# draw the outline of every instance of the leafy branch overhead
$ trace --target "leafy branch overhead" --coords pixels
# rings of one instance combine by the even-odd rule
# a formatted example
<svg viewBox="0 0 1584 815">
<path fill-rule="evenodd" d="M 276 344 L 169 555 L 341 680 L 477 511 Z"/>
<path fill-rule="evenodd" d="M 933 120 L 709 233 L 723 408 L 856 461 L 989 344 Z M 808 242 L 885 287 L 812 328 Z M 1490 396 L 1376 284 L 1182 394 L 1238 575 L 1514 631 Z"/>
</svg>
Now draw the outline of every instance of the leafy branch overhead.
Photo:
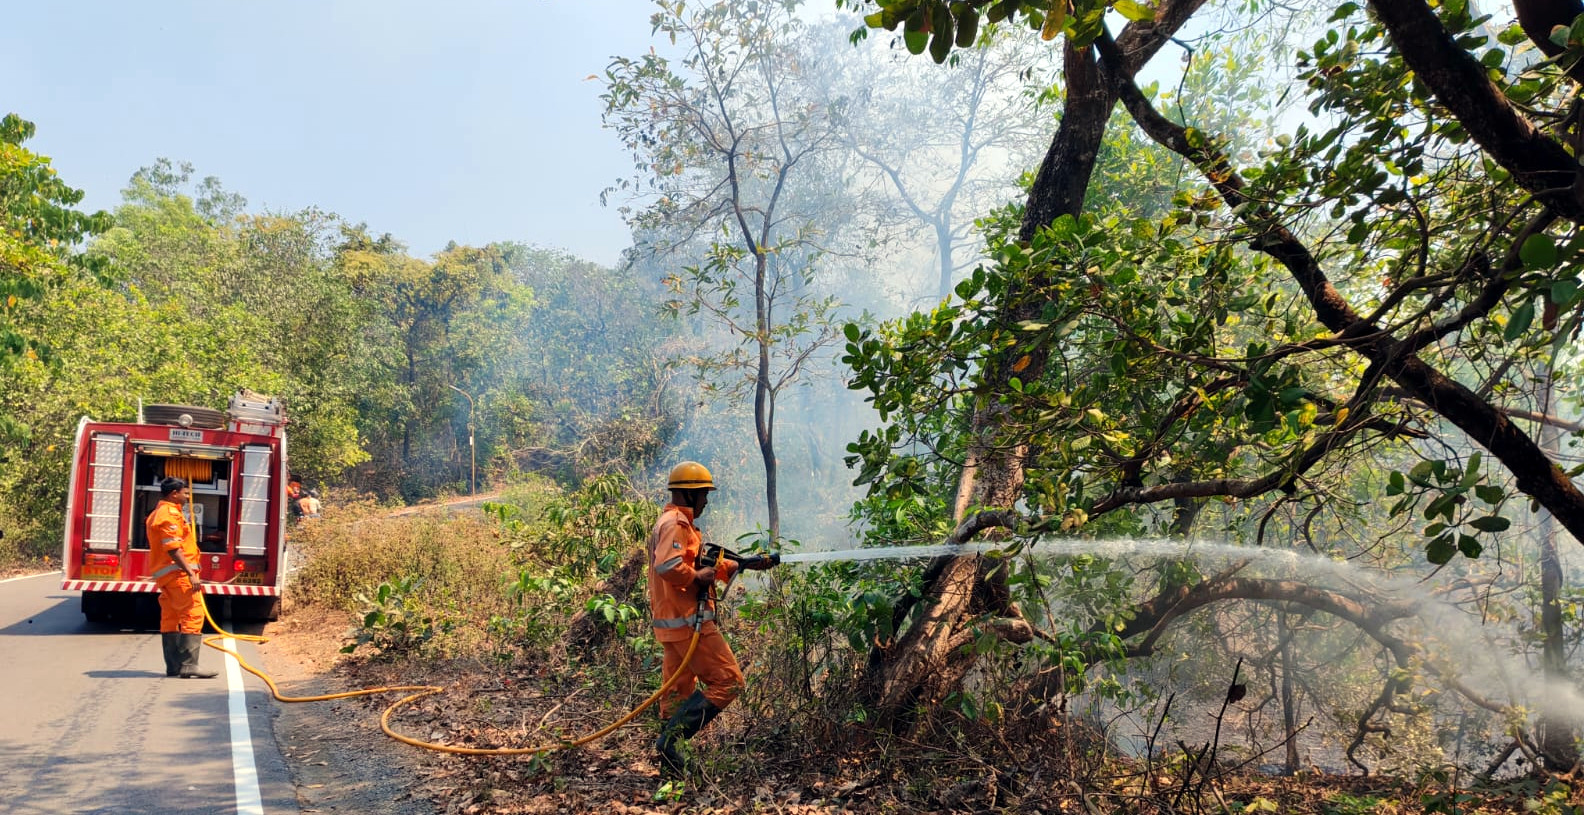
<svg viewBox="0 0 1584 815">
<path fill-rule="evenodd" d="M 1513 483 L 1584 538 L 1584 496 L 1516 420 L 1556 420 L 1535 401 L 1532 376 L 1579 328 L 1579 237 L 1562 226 L 1573 206 L 1552 205 L 1563 163 L 1541 168 L 1557 138 L 1522 119 L 1543 112 L 1567 91 L 1553 68 L 1505 69 L 1499 44 L 1480 35 L 1464 6 L 1447 6 L 1442 17 L 1397 13 L 1421 4 L 1400 4 L 1372 19 L 1351 3 L 1333 12 L 1334 28 L 1298 56 L 1313 111 L 1326 117 L 1258 142 L 1235 130 L 1219 134 L 1167 117 L 1134 81 L 1135 55 L 1105 28 L 1105 4 L 883 3 L 865 19 L 869 26 L 942 34 L 941 19 L 1016 18 L 1048 35 L 1067 34 L 1069 99 L 1079 92 L 1071 66 L 1075 48 L 1102 71 L 1089 80 L 1121 103 L 1140 132 L 1200 170 L 1201 187 L 1178 190 L 1161 215 L 1143 218 L 1105 204 L 1028 231 L 1028 210 L 1010 209 L 993 222 L 991 261 L 959 285 L 955 302 L 876 331 L 850 331 L 846 360 L 894 430 L 862 439 L 852 450 L 865 479 L 904 495 L 919 483 L 911 456 L 889 452 L 941 425 L 929 414 L 956 413 L 959 427 L 991 399 L 1001 415 L 988 446 L 1026 450 L 1022 498 L 1047 514 L 1095 519 L 1123 508 L 1165 501 L 1246 501 L 1266 494 L 1322 496 L 1361 458 L 1425 457 L 1399 470 L 1400 515 L 1423 499 L 1427 555 L 1438 564 L 1455 551 L 1477 558 L 1481 539 L 1506 529 L 1501 498 L 1489 502 L 1491 514 L 1463 517 L 1474 486 L 1505 498 L 1500 476 L 1477 454 L 1447 456 L 1405 441 L 1439 436 L 1451 424 L 1500 464 Z M 1193 4 L 1169 3 L 1155 9 L 1117 8 L 1130 21 L 1173 20 Z M 1455 50 L 1409 35 L 1431 25 L 1462 38 Z M 1516 26 L 1498 37 L 1507 46 L 1525 39 Z"/>
<path fill-rule="evenodd" d="M 957 49 L 970 49 L 976 45 L 981 25 L 994 25 L 1007 21 L 1039 32 L 1042 39 L 1051 40 L 1064 35 L 1084 46 L 1092 42 L 1103 32 L 1105 13 L 1113 10 L 1129 21 L 1146 22 L 1156 19 L 1155 5 L 1134 0 L 955 0 L 876 0 L 879 9 L 863 17 L 866 26 L 895 32 L 901 30 L 903 42 L 910 53 L 918 55 L 927 51 L 935 62 L 942 63 Z M 858 0 L 838 0 L 838 6 L 864 7 L 871 4 Z M 854 36 L 864 36 L 861 29 Z"/>
</svg>

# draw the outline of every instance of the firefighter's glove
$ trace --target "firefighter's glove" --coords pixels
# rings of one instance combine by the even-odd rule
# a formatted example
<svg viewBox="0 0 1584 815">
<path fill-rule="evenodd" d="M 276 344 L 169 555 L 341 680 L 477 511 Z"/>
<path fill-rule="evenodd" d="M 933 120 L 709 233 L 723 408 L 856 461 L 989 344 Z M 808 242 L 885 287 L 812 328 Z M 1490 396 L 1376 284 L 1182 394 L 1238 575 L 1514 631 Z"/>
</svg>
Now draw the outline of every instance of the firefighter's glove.
<svg viewBox="0 0 1584 815">
<path fill-rule="evenodd" d="M 729 582 L 735 571 L 740 567 L 733 561 L 723 558 L 713 566 L 697 570 L 695 574 L 695 582 L 702 587 L 707 587 L 716 582 Z"/>
<path fill-rule="evenodd" d="M 768 570 L 781 564 L 781 555 L 777 553 L 756 555 L 742 559 L 739 565 L 742 570 Z"/>
</svg>

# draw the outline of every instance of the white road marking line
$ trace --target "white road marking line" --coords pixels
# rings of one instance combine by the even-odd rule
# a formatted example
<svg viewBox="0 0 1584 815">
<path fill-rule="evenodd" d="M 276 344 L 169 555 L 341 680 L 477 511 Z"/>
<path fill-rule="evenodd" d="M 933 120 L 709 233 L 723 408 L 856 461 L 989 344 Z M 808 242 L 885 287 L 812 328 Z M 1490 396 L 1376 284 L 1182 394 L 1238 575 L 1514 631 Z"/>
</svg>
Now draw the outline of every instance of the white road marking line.
<svg viewBox="0 0 1584 815">
<path fill-rule="evenodd" d="M 241 667 L 234 656 L 225 654 L 225 669 L 228 692 L 230 733 L 237 815 L 264 815 L 255 763 Z M 228 636 L 221 641 L 226 648 L 235 650 L 238 644 Z"/>
<path fill-rule="evenodd" d="M 59 569 L 55 571 L 9 578 L 5 579 L 0 579 L 0 583 L 7 583 L 22 580 L 52 575 L 58 575 L 62 573 Z"/>
</svg>

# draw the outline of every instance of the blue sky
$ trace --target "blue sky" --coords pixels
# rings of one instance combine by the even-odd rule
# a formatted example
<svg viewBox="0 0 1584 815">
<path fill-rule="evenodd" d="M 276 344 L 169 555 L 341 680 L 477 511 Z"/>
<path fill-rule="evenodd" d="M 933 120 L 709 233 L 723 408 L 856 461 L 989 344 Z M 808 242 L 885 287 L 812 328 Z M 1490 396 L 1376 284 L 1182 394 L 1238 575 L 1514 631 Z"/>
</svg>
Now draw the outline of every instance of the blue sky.
<svg viewBox="0 0 1584 815">
<path fill-rule="evenodd" d="M 257 209 L 291 210 L 314 204 L 402 239 L 420 256 L 439 250 L 448 240 L 475 244 L 508 239 L 564 248 L 591 260 L 612 264 L 629 239 L 615 208 L 599 205 L 598 193 L 632 167 L 613 134 L 600 126 L 599 75 L 614 54 L 639 55 L 650 47 L 650 0 L 308 0 L 155 2 L 90 2 L 32 2 L 9 7 L 0 34 L 0 113 L 14 112 L 38 125 L 30 148 L 51 158 L 64 180 L 87 193 L 86 208 L 112 208 L 131 173 L 161 156 L 193 163 L 197 176 L 215 175 Z"/>
</svg>

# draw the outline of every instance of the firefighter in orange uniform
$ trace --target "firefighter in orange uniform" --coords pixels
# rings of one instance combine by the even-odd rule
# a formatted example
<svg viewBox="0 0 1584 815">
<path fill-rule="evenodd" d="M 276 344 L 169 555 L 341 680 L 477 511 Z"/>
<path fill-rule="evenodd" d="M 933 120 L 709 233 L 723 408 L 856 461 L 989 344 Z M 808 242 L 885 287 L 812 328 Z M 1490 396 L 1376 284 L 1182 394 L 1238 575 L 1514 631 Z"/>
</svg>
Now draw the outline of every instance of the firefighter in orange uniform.
<svg viewBox="0 0 1584 815">
<path fill-rule="evenodd" d="M 695 568 L 704 541 L 695 523 L 708 504 L 708 494 L 715 489 L 710 472 L 698 462 L 682 462 L 670 472 L 671 502 L 664 508 L 648 540 L 648 586 L 654 636 L 663 648 L 662 678 L 669 680 L 680 668 L 684 673 L 660 703 L 660 717 L 667 718 L 656 745 L 664 772 L 676 776 L 687 773 L 689 763 L 677 748 L 720 714 L 737 697 L 745 678 L 735 657 L 714 621 L 714 603 L 708 594 L 715 581 L 727 582 L 738 565 L 723 557 L 715 568 Z M 685 668 L 679 667 L 691 641 L 695 624 L 699 624 L 700 638 L 692 658 Z M 699 679 L 707 686 L 701 692 L 694 686 Z"/>
<path fill-rule="evenodd" d="M 145 522 L 150 549 L 148 564 L 160 592 L 159 601 L 161 612 L 160 630 L 167 677 L 214 678 L 217 672 L 199 670 L 199 656 L 204 615 L 199 596 L 203 584 L 199 574 L 199 552 L 195 534 L 181 510 L 191 499 L 187 482 L 180 478 L 166 477 L 160 483 L 161 501 Z"/>
</svg>

